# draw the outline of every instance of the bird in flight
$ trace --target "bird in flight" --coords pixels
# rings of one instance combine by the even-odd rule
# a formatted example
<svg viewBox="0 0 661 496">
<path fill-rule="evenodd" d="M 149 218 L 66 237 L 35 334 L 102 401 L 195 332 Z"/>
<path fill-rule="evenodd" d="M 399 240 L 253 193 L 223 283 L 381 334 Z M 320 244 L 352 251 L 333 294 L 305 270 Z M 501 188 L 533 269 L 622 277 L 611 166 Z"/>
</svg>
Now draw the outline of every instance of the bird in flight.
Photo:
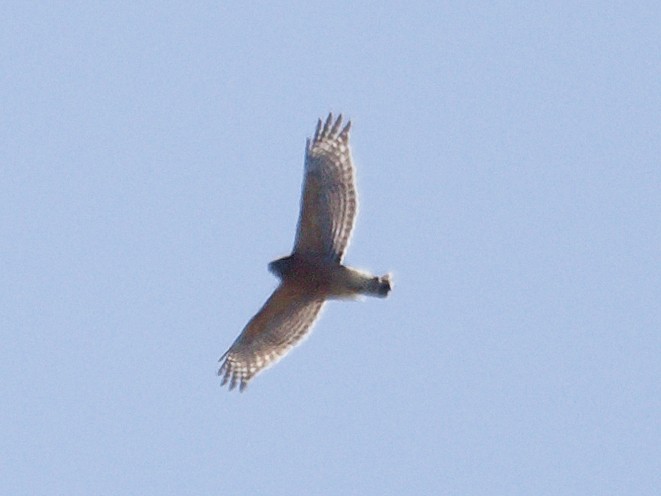
<svg viewBox="0 0 661 496">
<path fill-rule="evenodd" d="M 220 359 L 221 364 L 218 374 L 222 379 L 221 385 L 229 384 L 230 391 L 238 386 L 242 392 L 254 376 L 283 357 L 308 334 L 326 300 L 331 299 L 353 299 L 361 295 L 385 298 L 392 289 L 390 274 L 378 277 L 343 265 L 342 260 L 350 239 L 357 210 L 357 197 L 349 141 L 350 121 L 343 128 L 341 114 L 335 121 L 330 113 L 325 122 L 318 121 L 314 137 L 306 141 L 304 178 L 299 217 L 293 250 L 290 255 L 271 262 L 267 268 L 282 281 L 264 305 L 248 323 L 229 349 Z"/>
</svg>

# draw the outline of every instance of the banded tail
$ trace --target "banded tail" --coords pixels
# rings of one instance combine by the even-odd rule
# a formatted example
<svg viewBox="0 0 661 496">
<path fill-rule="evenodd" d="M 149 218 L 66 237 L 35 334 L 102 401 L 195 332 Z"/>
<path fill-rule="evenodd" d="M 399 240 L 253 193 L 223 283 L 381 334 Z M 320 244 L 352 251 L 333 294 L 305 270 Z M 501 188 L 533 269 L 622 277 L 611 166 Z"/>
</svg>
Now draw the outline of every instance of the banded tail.
<svg viewBox="0 0 661 496">
<path fill-rule="evenodd" d="M 367 281 L 363 289 L 363 293 L 367 295 L 383 298 L 387 297 L 389 293 L 392 289 L 391 274 L 387 274 L 379 277 L 374 277 Z"/>
</svg>

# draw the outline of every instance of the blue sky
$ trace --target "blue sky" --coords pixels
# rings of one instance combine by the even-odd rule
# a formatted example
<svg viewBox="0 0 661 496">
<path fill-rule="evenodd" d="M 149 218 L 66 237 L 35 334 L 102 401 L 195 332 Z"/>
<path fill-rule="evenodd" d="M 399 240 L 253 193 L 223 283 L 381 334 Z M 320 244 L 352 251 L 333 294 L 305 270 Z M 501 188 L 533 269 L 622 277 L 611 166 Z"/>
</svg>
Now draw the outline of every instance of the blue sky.
<svg viewBox="0 0 661 496">
<path fill-rule="evenodd" d="M 657 3 L 385 2 L 70 2 L 56 5 L 9 1 L 0 17 L 0 94 L 0 335 L 3 344 L 0 365 L 0 493 L 13 495 L 226 494 L 658 495 L 661 491 L 661 306 L 661 9 Z M 265 265 L 290 250 L 297 218 L 305 139 L 329 110 L 350 117 L 361 208 L 346 262 L 379 273 L 394 272 L 396 288 L 387 300 L 329 304 L 309 339 L 239 395 L 220 388 L 215 363 L 276 285 Z"/>
</svg>

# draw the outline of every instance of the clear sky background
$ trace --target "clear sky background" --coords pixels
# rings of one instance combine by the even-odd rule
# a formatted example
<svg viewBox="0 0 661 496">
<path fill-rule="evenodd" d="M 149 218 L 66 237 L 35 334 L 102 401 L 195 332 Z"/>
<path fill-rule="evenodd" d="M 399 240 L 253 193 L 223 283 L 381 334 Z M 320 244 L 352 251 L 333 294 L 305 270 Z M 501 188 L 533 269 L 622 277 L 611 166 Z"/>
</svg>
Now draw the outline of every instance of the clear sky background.
<svg viewBox="0 0 661 496">
<path fill-rule="evenodd" d="M 4 2 L 0 22 L 0 340 L 0 492 L 4 495 L 335 495 L 339 494 L 542 495 L 661 495 L 661 8 L 657 2 L 329 2 L 12 2 Z M 220 389 L 216 362 L 277 284 L 265 265 L 291 249 L 298 212 L 305 140 L 329 110 L 350 117 L 361 207 L 346 263 L 380 273 L 393 271 L 396 285 L 389 299 L 329 304 L 308 340 L 275 366 L 256 378 L 243 394 Z"/>
</svg>

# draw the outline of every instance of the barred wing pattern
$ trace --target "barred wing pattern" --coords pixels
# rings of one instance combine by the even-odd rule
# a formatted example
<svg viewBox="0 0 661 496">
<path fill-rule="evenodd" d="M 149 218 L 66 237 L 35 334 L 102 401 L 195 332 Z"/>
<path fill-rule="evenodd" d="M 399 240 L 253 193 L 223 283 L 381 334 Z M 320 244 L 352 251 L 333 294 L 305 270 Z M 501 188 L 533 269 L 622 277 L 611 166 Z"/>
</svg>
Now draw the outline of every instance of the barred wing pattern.
<svg viewBox="0 0 661 496">
<path fill-rule="evenodd" d="M 294 287 L 283 282 L 269 298 L 265 304 L 246 326 L 231 347 L 219 360 L 222 364 L 218 372 L 222 379 L 221 385 L 228 383 L 230 391 L 238 386 L 242 392 L 252 377 L 262 370 L 278 361 L 309 332 L 324 303 L 323 299 L 303 294 Z"/>
<path fill-rule="evenodd" d="M 334 123 L 330 113 L 324 124 L 319 119 L 313 139 L 307 141 L 306 150 L 305 171 L 299 221 L 293 252 L 321 254 L 332 260 L 340 262 L 348 245 L 357 210 L 357 198 L 354 180 L 354 173 L 349 144 L 350 121 L 340 132 L 342 121 L 341 114 Z"/>
</svg>

